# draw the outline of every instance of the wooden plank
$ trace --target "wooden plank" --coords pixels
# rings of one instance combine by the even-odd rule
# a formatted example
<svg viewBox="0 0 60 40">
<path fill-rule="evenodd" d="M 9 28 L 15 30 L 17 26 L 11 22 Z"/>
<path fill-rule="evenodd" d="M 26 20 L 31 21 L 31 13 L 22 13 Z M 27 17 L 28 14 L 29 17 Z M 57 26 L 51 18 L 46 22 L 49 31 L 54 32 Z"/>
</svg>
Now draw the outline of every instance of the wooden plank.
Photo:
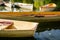
<svg viewBox="0 0 60 40">
<path fill-rule="evenodd" d="M 4 16 L 2 15 L 11 16 L 17 16 L 28 15 L 32 15 L 30 14 L 37 15 L 60 15 L 60 12 L 0 12 L 0 15 Z"/>
<path fill-rule="evenodd" d="M 60 19 L 60 12 L 0 12 L 0 18 L 4 19 L 8 19 L 19 20 L 25 21 L 38 22 L 44 22 L 55 21 L 59 21 Z M 24 13 L 28 15 L 32 14 L 37 15 L 59 15 L 55 17 L 33 17 L 25 16 L 20 16 L 25 14 Z"/>
</svg>

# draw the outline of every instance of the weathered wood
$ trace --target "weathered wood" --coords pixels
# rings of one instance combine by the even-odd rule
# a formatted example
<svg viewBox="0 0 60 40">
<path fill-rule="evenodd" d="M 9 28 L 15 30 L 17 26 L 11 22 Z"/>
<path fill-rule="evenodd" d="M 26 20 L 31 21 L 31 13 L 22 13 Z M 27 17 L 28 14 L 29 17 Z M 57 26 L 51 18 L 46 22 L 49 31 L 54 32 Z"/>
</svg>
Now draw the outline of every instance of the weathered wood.
<svg viewBox="0 0 60 40">
<path fill-rule="evenodd" d="M 2 17 L 0 16 L 1 19 L 9 19 L 13 20 L 11 19 L 16 20 L 25 21 L 27 21 L 31 22 L 29 21 L 34 22 L 44 22 L 55 21 L 60 21 L 60 16 L 52 17 L 38 17 L 40 18 L 36 17 L 28 17 L 24 16 L 20 17 Z"/>
<path fill-rule="evenodd" d="M 31 22 L 44 22 L 45 20 L 47 23 L 48 21 L 59 21 L 60 20 L 60 12 L 0 12 L 0 18 L 3 18 L 3 19 L 13 19 L 13 20 L 31 21 Z M 32 17 L 28 15 L 34 14 L 33 15 L 58 15 L 56 17 Z M 24 15 L 27 15 L 27 16 L 24 16 Z M 22 16 L 23 15 L 23 16 Z"/>
<path fill-rule="evenodd" d="M 30 14 L 37 15 L 60 15 L 60 12 L 0 12 L 0 15 L 3 16 L 3 15 L 6 16 L 4 15 L 9 16 L 17 16 L 28 15 L 32 15 Z"/>
<path fill-rule="evenodd" d="M 11 20 L 4 19 L 0 19 L 0 22 L 2 20 L 6 21 L 10 21 L 14 23 L 14 25 L 12 27 L 16 27 L 14 28 L 16 29 L 12 28 L 11 27 L 12 26 L 8 26 L 11 28 L 10 29 L 6 29 L 0 30 L 0 37 L 29 37 L 33 36 L 36 30 L 38 23 L 34 22 L 21 21 Z"/>
</svg>

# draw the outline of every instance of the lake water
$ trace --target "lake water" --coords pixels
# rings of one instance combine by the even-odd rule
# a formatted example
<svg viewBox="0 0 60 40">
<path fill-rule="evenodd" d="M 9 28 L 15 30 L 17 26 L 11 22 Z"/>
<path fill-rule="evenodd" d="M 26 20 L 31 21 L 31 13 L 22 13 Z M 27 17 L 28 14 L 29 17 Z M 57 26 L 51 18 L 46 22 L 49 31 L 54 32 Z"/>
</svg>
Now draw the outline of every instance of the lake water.
<svg viewBox="0 0 60 40">
<path fill-rule="evenodd" d="M 34 38 L 37 40 L 60 40 L 60 21 L 54 21 L 50 22 L 44 22 L 39 24 L 38 26 L 39 26 L 37 30 L 39 30 L 34 34 Z"/>
<path fill-rule="evenodd" d="M 37 33 L 39 32 L 36 32 L 34 38 L 37 40 L 60 40 L 60 30 L 58 29 L 55 30 L 53 29 L 49 31 L 48 30 L 41 32 Z"/>
</svg>

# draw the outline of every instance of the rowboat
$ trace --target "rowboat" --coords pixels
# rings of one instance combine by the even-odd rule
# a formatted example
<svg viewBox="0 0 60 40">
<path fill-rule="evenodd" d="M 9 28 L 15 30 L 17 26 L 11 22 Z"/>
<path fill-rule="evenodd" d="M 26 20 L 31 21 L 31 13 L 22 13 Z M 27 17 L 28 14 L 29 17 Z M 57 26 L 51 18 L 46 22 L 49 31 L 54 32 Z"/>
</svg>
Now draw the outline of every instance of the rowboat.
<svg viewBox="0 0 60 40">
<path fill-rule="evenodd" d="M 0 27 L 1 31 L 0 29 L 0 37 L 30 37 L 34 36 L 34 34 L 36 30 L 38 23 L 34 22 L 21 21 L 13 20 L 1 19 L 0 20 L 1 22 L 5 22 L 2 26 L 3 29 L 2 30 L 0 25 Z M 10 25 L 7 25 L 6 22 L 9 22 L 7 23 L 11 22 Z M 5 24 L 5 25 L 4 26 L 4 24 Z M 11 26 L 11 24 L 12 24 L 12 25 Z"/>
</svg>

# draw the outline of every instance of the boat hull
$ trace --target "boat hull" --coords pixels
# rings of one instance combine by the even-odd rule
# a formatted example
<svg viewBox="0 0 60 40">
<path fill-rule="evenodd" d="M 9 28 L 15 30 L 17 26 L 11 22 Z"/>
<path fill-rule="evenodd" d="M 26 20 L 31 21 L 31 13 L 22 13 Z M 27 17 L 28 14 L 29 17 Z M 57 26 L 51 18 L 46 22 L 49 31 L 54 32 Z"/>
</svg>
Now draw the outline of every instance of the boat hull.
<svg viewBox="0 0 60 40">
<path fill-rule="evenodd" d="M 34 33 L 34 30 L 13 30 L 15 31 L 11 30 L 6 30 L 4 31 L 0 31 L 0 37 L 33 37 Z"/>
</svg>

